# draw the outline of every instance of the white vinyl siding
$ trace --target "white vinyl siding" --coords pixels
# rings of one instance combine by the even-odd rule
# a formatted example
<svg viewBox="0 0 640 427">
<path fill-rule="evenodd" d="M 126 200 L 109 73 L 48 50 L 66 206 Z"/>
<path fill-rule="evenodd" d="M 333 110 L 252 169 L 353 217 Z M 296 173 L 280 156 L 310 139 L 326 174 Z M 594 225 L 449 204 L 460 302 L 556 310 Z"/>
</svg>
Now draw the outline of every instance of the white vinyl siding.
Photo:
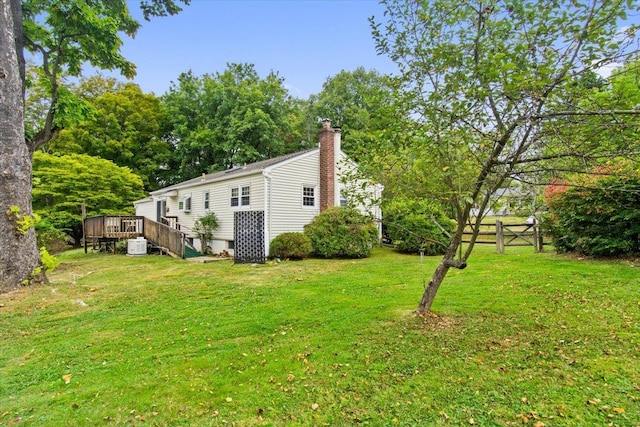
<svg viewBox="0 0 640 427">
<path fill-rule="evenodd" d="M 234 216 L 234 212 L 240 209 L 255 210 L 264 210 L 264 178 L 260 172 L 255 173 L 257 174 L 218 182 L 209 185 L 211 196 L 210 211 L 214 212 L 218 219 L 219 227 L 214 234 L 215 240 L 224 240 L 229 241 L 234 240 L 234 232 L 233 228 Z M 250 197 L 248 206 L 242 206 L 230 207 L 230 188 L 240 188 L 244 186 L 250 187 Z M 239 189 L 239 195 L 241 196 L 243 190 Z M 240 198 L 239 203 L 243 202 Z"/>
<path fill-rule="evenodd" d="M 302 232 L 305 225 L 309 223 L 319 212 L 319 204 L 317 198 L 319 194 L 319 159 L 318 152 L 314 151 L 291 162 L 281 165 L 277 165 L 270 171 L 271 183 L 270 189 L 268 189 L 271 199 L 268 207 L 269 213 L 267 224 L 269 238 L 272 239 L 285 232 Z M 316 188 L 315 192 L 316 200 L 315 206 L 303 206 L 303 187 L 312 187 Z"/>
<path fill-rule="evenodd" d="M 226 248 L 226 241 L 234 239 L 233 223 L 235 210 L 242 209 L 264 210 L 264 194 L 263 185 L 264 178 L 260 171 L 256 174 L 214 182 L 205 182 L 183 189 L 179 189 L 177 196 L 166 197 L 167 202 L 168 216 L 178 216 L 178 222 L 189 237 L 197 237 L 191 231 L 196 220 L 205 214 L 199 208 L 205 206 L 205 194 L 209 193 L 209 212 L 215 213 L 219 222 L 219 227 L 214 233 L 214 251 L 220 251 Z M 250 187 L 250 197 L 248 206 L 237 207 L 233 208 L 229 207 L 230 188 L 240 188 L 244 186 Z M 187 213 L 178 209 L 179 201 L 191 196 L 192 213 Z M 150 215 L 144 215 L 155 220 L 155 211 L 148 210 Z M 224 240 L 224 247 L 217 248 L 217 240 Z"/>
<path fill-rule="evenodd" d="M 141 201 L 134 203 L 135 211 L 135 216 L 144 216 L 151 219 L 155 220 L 156 216 L 156 201 L 150 198 L 151 199 L 145 199 Z"/>
</svg>

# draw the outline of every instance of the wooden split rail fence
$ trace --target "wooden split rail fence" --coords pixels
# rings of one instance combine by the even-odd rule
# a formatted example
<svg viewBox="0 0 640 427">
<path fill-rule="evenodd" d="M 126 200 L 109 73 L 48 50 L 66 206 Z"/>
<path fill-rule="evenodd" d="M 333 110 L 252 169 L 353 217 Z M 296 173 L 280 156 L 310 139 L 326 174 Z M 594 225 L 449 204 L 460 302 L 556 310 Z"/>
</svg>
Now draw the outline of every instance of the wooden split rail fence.
<svg viewBox="0 0 640 427">
<path fill-rule="evenodd" d="M 496 246 L 496 253 L 504 253 L 507 246 L 532 246 L 536 252 L 542 252 L 545 244 L 543 235 L 538 222 L 528 223 L 506 224 L 502 221 L 498 219 L 495 224 L 489 223 L 481 224 L 481 229 L 478 233 L 478 237 L 475 244 L 491 244 Z M 473 230 L 465 231 L 464 243 L 469 243 L 470 239 L 473 234 Z"/>
</svg>

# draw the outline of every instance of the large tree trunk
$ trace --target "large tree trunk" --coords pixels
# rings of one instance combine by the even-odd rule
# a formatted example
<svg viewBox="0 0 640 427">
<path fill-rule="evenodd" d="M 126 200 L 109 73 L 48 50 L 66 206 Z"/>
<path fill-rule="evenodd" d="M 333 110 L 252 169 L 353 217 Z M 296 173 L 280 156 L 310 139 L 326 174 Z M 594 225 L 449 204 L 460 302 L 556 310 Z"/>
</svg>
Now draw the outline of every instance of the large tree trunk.
<svg viewBox="0 0 640 427">
<path fill-rule="evenodd" d="M 22 21 L 20 0 L 0 0 L 0 225 L 0 291 L 6 292 L 32 280 L 34 272 L 39 263 L 39 256 L 33 227 L 24 230 L 17 222 L 18 217 L 10 212 L 12 208 L 18 208 L 20 216 L 31 215 L 31 182 L 32 158 L 24 137 L 24 67 L 22 47 Z"/>
</svg>

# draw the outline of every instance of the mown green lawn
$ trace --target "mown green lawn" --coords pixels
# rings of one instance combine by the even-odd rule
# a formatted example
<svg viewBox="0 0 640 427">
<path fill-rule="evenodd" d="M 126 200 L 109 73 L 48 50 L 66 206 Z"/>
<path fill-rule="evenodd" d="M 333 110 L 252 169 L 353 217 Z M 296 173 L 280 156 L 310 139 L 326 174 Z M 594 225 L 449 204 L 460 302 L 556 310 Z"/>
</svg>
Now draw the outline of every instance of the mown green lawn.
<svg viewBox="0 0 640 427">
<path fill-rule="evenodd" d="M 401 255 L 379 248 L 371 258 L 360 260 L 310 260 L 261 265 L 235 265 L 227 261 L 199 265 L 161 256 L 132 257 L 71 252 L 62 255 L 62 267 L 50 274 L 51 284 L 0 295 L 0 425 L 57 426 L 145 425 L 156 426 L 356 426 L 640 426 L 640 263 L 632 261 L 604 262 L 533 253 L 532 248 L 507 248 L 507 254 L 495 255 L 492 247 L 479 247 L 466 270 L 450 272 L 433 306 L 437 315 L 421 319 L 412 313 L 438 259 Z"/>
</svg>

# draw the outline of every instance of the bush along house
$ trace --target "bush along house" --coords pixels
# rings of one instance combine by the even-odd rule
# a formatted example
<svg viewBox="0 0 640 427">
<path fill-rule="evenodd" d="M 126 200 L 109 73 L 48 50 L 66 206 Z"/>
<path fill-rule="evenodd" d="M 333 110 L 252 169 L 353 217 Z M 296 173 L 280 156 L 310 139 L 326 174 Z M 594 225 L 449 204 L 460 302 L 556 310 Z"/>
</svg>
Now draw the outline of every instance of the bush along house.
<svg viewBox="0 0 640 427">
<path fill-rule="evenodd" d="M 325 120 L 319 135 L 318 147 L 210 174 L 151 192 L 147 198 L 134 202 L 136 214 L 181 230 L 195 249 L 201 250 L 203 245 L 198 234 L 192 231 L 197 220 L 211 212 L 215 213 L 218 220 L 218 227 L 208 245 L 214 253 L 229 252 L 237 262 L 263 262 L 268 253 L 271 240 L 283 232 L 303 232 L 303 227 L 321 212 L 329 207 L 350 204 L 371 215 L 381 225 L 381 212 L 376 204 L 383 186 L 362 181 L 355 184 L 344 181 L 357 167 L 341 150 L 341 134 L 339 128 L 332 128 L 329 121 Z M 354 192 L 361 192 L 358 198 Z"/>
</svg>

